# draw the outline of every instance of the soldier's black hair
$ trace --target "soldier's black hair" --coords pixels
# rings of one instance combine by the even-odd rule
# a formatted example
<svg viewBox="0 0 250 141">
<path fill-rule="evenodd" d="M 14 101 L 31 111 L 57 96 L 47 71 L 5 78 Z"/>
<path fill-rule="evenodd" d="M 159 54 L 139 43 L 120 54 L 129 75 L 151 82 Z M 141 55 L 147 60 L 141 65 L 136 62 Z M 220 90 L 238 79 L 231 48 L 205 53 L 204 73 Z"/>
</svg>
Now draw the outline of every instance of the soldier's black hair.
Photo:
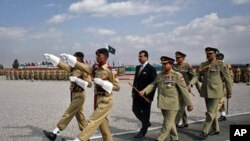
<svg viewBox="0 0 250 141">
<path fill-rule="evenodd" d="M 82 52 L 75 52 L 74 55 L 75 57 L 79 57 L 83 62 L 84 54 Z"/>
</svg>

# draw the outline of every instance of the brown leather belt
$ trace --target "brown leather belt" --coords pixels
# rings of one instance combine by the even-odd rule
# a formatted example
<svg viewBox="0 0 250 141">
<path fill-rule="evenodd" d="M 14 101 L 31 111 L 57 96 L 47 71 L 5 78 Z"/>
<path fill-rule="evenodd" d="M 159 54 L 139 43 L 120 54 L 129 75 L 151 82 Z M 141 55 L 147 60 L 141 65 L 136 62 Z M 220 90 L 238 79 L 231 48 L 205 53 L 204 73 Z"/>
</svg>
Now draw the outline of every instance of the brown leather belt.
<svg viewBox="0 0 250 141">
<path fill-rule="evenodd" d="M 110 96 L 111 94 L 107 92 L 97 92 L 96 95 L 101 96 Z"/>
</svg>

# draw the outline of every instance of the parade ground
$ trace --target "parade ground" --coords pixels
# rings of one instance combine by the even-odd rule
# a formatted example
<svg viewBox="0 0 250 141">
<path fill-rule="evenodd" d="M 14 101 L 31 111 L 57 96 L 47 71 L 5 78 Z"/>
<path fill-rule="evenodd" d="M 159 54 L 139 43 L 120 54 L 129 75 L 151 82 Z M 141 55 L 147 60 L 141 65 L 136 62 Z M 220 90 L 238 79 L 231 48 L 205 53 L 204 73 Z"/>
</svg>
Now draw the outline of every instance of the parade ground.
<svg viewBox="0 0 250 141">
<path fill-rule="evenodd" d="M 5 77 L 0 76 L 0 129 L 0 141 L 49 141 L 41 132 L 45 129 L 51 131 L 55 128 L 57 123 L 70 103 L 69 81 L 50 81 L 10 80 L 5 80 Z M 113 92 L 114 104 L 111 112 L 109 115 L 109 120 L 114 141 L 151 141 L 156 139 L 161 129 L 163 118 L 161 113 L 157 106 L 156 93 L 151 110 L 151 126 L 145 137 L 141 139 L 132 138 L 139 130 L 141 126 L 140 122 L 136 118 L 131 110 L 132 106 L 131 87 L 128 83 L 134 81 L 131 79 L 124 79 L 119 81 L 121 88 L 119 92 Z M 250 125 L 250 87 L 244 83 L 238 83 L 234 85 L 233 95 L 229 102 L 229 108 L 227 120 L 220 122 L 220 135 L 209 136 L 205 141 L 228 141 L 230 134 L 229 130 L 231 125 Z M 200 97 L 196 89 L 192 89 L 194 96 L 190 94 L 190 96 L 194 105 L 194 110 L 188 113 L 189 127 L 184 129 L 178 129 L 179 137 L 180 141 L 195 141 L 202 140 L 199 136 L 203 126 L 206 111 L 204 99 Z M 66 129 L 60 133 L 56 141 L 60 141 L 62 137 L 68 139 L 74 139 L 79 132 L 78 126 L 75 117 Z M 87 119 L 88 119 L 93 111 L 93 88 L 86 89 L 86 101 L 84 105 L 84 112 Z M 91 137 L 91 141 L 102 141 L 101 135 L 98 129 Z"/>
</svg>

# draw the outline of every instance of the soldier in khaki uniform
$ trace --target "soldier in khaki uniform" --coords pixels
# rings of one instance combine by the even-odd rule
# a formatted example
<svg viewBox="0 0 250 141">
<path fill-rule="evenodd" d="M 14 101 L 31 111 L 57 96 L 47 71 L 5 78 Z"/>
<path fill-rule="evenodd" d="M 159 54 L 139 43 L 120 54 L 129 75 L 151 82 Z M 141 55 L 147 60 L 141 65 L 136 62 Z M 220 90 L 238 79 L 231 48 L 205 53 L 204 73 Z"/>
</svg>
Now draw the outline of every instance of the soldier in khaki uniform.
<svg viewBox="0 0 250 141">
<path fill-rule="evenodd" d="M 11 69 L 10 72 L 10 80 L 14 80 L 14 69 Z"/>
<path fill-rule="evenodd" d="M 235 75 L 235 82 L 238 83 L 241 81 L 241 69 L 239 65 L 237 66 L 235 72 L 236 70 Z"/>
<path fill-rule="evenodd" d="M 189 64 L 184 62 L 186 56 L 187 55 L 179 51 L 178 50 L 175 54 L 177 63 L 173 65 L 173 70 L 174 70 L 181 73 L 182 74 L 185 81 L 186 85 L 189 85 L 190 80 L 191 80 L 194 75 L 193 67 Z M 178 128 L 187 128 L 188 126 L 187 113 L 185 109 L 185 104 L 184 104 L 182 99 L 180 97 L 180 108 L 177 114 L 175 122 Z M 200 91 L 200 86 L 198 82 L 195 85 L 198 91 L 199 93 Z M 180 126 L 179 123 L 182 118 L 182 123 Z"/>
<path fill-rule="evenodd" d="M 246 83 L 248 85 L 250 85 L 250 65 L 248 63 L 246 66 L 246 72 L 247 76 Z"/>
<path fill-rule="evenodd" d="M 115 91 L 119 91 L 120 88 L 118 79 L 108 67 L 107 60 L 109 56 L 108 51 L 106 48 L 101 48 L 96 51 L 96 60 L 98 64 L 95 69 L 90 69 L 87 65 L 81 64 L 75 60 L 73 56 L 66 54 L 62 54 L 62 55 L 67 61 L 71 66 L 75 66 L 80 69 L 90 74 L 92 73 L 94 80 L 95 85 L 94 89 L 96 97 L 96 101 L 95 110 L 88 121 L 86 126 L 85 126 L 83 131 L 79 133 L 78 137 L 74 141 L 87 141 L 94 132 L 99 126 L 104 141 L 113 141 L 112 137 L 111 132 L 109 128 L 108 115 L 113 105 L 112 90 Z"/>
<path fill-rule="evenodd" d="M 225 83 L 223 81 L 223 89 L 224 97 L 221 98 L 219 102 L 218 109 L 221 115 L 218 120 L 221 121 L 225 121 L 226 119 L 226 114 L 225 110 L 226 111 L 225 107 L 226 91 Z M 232 71 L 231 65 L 229 64 L 226 65 L 230 75 L 231 79 L 231 83 L 233 84 L 234 75 Z M 216 59 L 219 61 L 225 62 L 223 61 L 224 57 L 224 54 L 220 52 L 220 53 L 217 54 Z"/>
<path fill-rule="evenodd" d="M 227 98 L 231 98 L 232 92 L 232 87 L 231 78 L 228 70 L 226 66 L 223 62 L 216 60 L 216 54 L 218 53 L 218 49 L 210 47 L 208 47 L 204 50 L 206 51 L 207 61 L 200 64 L 196 74 L 194 78 L 191 81 L 189 85 L 189 89 L 191 92 L 191 85 L 195 84 L 198 81 L 199 77 L 202 77 L 201 96 L 202 97 L 204 97 L 207 110 L 205 123 L 202 131 L 200 135 L 200 137 L 205 138 L 209 135 L 218 135 L 219 133 L 219 125 L 217 117 L 218 106 L 220 99 L 224 96 L 223 89 L 223 80 L 224 80 L 227 92 Z"/>
<path fill-rule="evenodd" d="M 83 107 L 82 107 L 85 101 L 86 93 L 85 94 L 85 89 L 92 86 L 91 78 L 89 74 L 74 67 L 70 67 L 69 65 L 64 63 L 57 57 L 51 54 L 44 54 L 45 57 L 55 66 L 57 66 L 65 70 L 71 74 L 70 81 L 71 79 L 71 84 L 70 88 L 71 94 L 71 102 L 69 106 L 57 124 L 57 127 L 52 131 L 54 132 L 49 132 L 45 130 L 43 131 L 44 135 L 48 137 L 52 141 L 56 140 L 57 134 L 65 129 L 72 119 L 75 116 L 77 120 L 79 128 L 82 132 L 87 123 L 85 117 L 83 113 Z M 83 62 L 84 54 L 81 52 L 76 52 L 74 55 L 81 65 Z"/>
<path fill-rule="evenodd" d="M 161 109 L 162 114 L 164 118 L 163 123 L 162 129 L 160 134 L 158 137 L 157 141 L 165 141 L 170 133 L 170 137 L 171 141 L 174 141 L 179 140 L 178 134 L 176 128 L 175 121 L 177 113 L 180 107 L 179 106 L 180 102 L 179 99 L 181 98 L 183 99 L 183 103 L 187 106 L 188 111 L 191 111 L 193 108 L 191 100 L 190 101 L 188 90 L 186 85 L 182 74 L 171 69 L 174 62 L 174 59 L 164 56 L 162 56 L 161 59 L 162 68 L 162 72 L 157 75 L 157 78 L 142 91 L 140 93 L 142 96 L 146 94 L 146 95 L 150 93 L 154 88 L 158 87 L 157 106 L 157 107 Z"/>
</svg>

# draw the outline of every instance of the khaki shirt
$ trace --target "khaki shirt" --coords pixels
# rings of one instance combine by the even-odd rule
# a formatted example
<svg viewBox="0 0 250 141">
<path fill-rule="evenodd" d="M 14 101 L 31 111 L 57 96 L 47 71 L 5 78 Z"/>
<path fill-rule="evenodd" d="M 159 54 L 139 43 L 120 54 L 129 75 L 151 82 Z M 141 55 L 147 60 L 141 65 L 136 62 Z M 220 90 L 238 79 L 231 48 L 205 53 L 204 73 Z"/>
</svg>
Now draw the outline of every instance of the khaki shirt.
<svg viewBox="0 0 250 141">
<path fill-rule="evenodd" d="M 226 90 L 228 95 L 231 95 L 232 93 L 232 80 L 229 73 L 228 69 L 225 63 L 222 62 L 217 60 L 215 60 L 210 63 L 211 62 L 204 62 L 199 65 L 199 68 L 196 74 L 192 80 L 191 80 L 190 84 L 193 84 L 197 82 L 199 77 L 202 77 L 201 95 L 201 97 L 210 98 L 221 98 L 224 96 L 223 91 L 223 81 L 225 82 Z"/>
<path fill-rule="evenodd" d="M 77 61 L 75 67 L 89 74 L 92 74 L 92 77 L 101 78 L 101 79 L 110 81 L 113 85 L 113 89 L 111 90 L 115 91 L 119 91 L 120 90 L 119 81 L 118 77 L 117 76 L 114 72 L 109 69 L 107 64 L 104 64 L 103 66 L 96 68 L 98 69 L 93 70 L 93 68 L 86 65 L 82 63 L 78 62 Z M 95 93 L 97 90 L 97 86 L 95 86 Z"/>
<path fill-rule="evenodd" d="M 182 98 L 185 105 L 188 106 L 188 105 L 192 105 L 192 103 L 189 97 L 189 94 L 182 74 L 173 70 L 172 69 L 170 76 L 161 72 L 161 73 L 158 74 L 156 79 L 143 90 L 147 94 L 149 94 L 153 89 L 157 87 L 158 88 L 157 105 L 158 108 L 166 110 L 179 110 L 179 97 L 181 97 Z"/>
<path fill-rule="evenodd" d="M 92 84 L 91 77 L 88 73 L 84 72 L 79 69 L 75 67 L 73 68 L 67 64 L 64 63 L 60 61 L 58 65 L 58 67 L 59 67 L 65 70 L 69 73 L 70 73 L 70 76 L 75 76 L 88 82 L 88 86 L 86 87 L 92 87 Z M 72 90 L 75 86 L 76 84 L 73 82 L 71 82 L 71 84 L 70 89 Z M 83 64 L 82 62 L 81 64 Z"/>
</svg>

